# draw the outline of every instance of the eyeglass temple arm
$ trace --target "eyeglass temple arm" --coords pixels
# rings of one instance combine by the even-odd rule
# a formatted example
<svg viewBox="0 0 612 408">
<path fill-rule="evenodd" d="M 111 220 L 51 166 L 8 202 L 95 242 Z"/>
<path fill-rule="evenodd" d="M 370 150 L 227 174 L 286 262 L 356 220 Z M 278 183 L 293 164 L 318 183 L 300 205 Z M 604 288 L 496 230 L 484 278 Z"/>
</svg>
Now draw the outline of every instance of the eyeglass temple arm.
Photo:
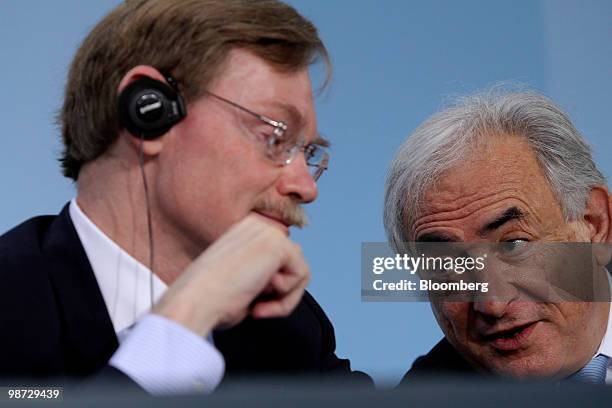
<svg viewBox="0 0 612 408">
<path fill-rule="evenodd" d="M 206 90 L 204 90 L 205 93 L 217 99 L 229 104 L 238 109 L 249 114 L 266 123 L 276 128 L 282 129 L 283 131 L 287 129 L 287 125 L 284 122 L 271 119 L 266 116 L 256 113 L 232 101 Z"/>
</svg>

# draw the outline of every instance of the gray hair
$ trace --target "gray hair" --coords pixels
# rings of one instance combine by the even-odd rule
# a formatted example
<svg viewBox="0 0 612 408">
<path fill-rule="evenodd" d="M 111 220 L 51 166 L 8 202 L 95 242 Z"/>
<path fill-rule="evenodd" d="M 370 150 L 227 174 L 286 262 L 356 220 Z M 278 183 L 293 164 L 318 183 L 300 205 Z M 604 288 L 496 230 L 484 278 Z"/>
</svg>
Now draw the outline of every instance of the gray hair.
<svg viewBox="0 0 612 408">
<path fill-rule="evenodd" d="M 460 98 L 449 108 L 434 115 L 420 125 L 402 145 L 391 163 L 385 188 L 384 224 L 390 244 L 397 250 L 403 249 L 402 242 L 411 241 L 409 233 L 418 215 L 423 209 L 423 196 L 434 184 L 442 173 L 459 163 L 477 142 L 494 135 L 506 134 L 524 137 L 529 144 L 562 209 L 566 222 L 575 219 L 583 213 L 592 187 L 605 184 L 605 178 L 595 165 L 589 146 L 560 107 L 544 96 L 531 92 L 510 93 L 493 90 Z"/>
</svg>

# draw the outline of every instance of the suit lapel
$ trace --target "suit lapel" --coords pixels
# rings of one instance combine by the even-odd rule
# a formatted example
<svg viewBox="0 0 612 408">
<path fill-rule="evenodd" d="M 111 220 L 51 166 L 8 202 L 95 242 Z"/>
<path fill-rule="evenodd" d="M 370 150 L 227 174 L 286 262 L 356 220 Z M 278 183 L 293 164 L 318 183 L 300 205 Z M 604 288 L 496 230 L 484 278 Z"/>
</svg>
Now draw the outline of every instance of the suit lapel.
<svg viewBox="0 0 612 408">
<path fill-rule="evenodd" d="M 68 372 L 83 375 L 96 371 L 105 365 L 118 346 L 118 341 L 101 293 L 91 266 L 69 215 L 68 204 L 51 225 L 42 241 L 42 250 L 56 296 L 62 318 L 62 331 Z"/>
</svg>

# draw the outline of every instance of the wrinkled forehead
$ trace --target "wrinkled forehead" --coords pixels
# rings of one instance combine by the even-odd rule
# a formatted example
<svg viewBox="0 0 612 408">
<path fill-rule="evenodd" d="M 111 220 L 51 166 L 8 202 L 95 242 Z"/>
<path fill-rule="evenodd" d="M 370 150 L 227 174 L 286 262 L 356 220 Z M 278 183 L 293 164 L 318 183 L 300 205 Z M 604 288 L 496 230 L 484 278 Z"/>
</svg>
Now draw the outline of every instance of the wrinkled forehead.
<svg viewBox="0 0 612 408">
<path fill-rule="evenodd" d="M 516 208 L 525 207 L 525 211 L 556 203 L 549 184 L 540 167 L 535 155 L 527 142 L 516 136 L 496 138 L 474 150 L 469 151 L 461 161 L 440 174 L 432 184 L 423 194 L 419 212 L 415 216 L 410 235 L 414 237 L 416 232 L 425 224 L 434 225 L 452 220 L 458 226 L 469 228 L 475 217 L 481 212 L 491 211 L 512 202 Z"/>
</svg>

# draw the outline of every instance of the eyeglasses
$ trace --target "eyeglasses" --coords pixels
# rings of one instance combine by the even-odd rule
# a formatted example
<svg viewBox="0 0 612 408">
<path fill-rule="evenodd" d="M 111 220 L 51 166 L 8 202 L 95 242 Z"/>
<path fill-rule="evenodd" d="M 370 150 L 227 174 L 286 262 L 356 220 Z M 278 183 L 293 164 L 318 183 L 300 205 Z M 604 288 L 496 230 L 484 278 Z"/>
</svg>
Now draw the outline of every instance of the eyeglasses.
<svg viewBox="0 0 612 408">
<path fill-rule="evenodd" d="M 266 135 L 266 152 L 269 159 L 278 164 L 285 166 L 291 164 L 298 153 L 303 152 L 310 174 L 316 182 L 328 167 L 329 161 L 329 154 L 324 147 L 313 143 L 306 144 L 302 134 L 293 137 L 289 132 L 287 124 L 282 121 L 274 120 L 268 117 L 254 112 L 234 102 L 213 93 L 205 90 L 205 93 L 246 113 L 254 117 L 272 128 L 271 134 Z"/>
</svg>

